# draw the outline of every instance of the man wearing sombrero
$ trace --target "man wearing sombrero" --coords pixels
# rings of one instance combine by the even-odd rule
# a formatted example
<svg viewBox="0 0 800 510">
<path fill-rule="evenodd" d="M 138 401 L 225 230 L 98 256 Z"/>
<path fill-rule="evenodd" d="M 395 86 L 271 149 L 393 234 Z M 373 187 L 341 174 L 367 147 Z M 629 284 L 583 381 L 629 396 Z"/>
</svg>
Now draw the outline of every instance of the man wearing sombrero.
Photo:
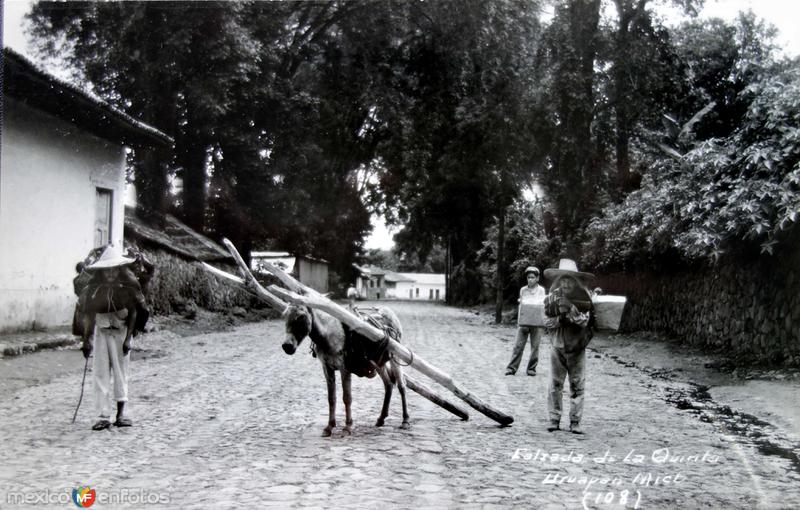
<svg viewBox="0 0 800 510">
<path fill-rule="evenodd" d="M 552 346 L 550 359 L 551 371 L 548 399 L 549 423 L 547 430 L 552 432 L 560 428 L 564 378 L 569 375 L 570 391 L 570 431 L 577 434 L 582 434 L 583 430 L 580 425 L 583 411 L 585 379 L 585 349 L 592 336 L 590 323 L 593 306 L 591 300 L 590 282 L 595 278 L 592 274 L 578 271 L 576 263 L 570 259 L 561 259 L 557 269 L 553 268 L 544 270 L 545 281 L 550 285 L 550 292 L 545 299 L 545 327 L 552 332 Z"/>
<path fill-rule="evenodd" d="M 135 327 L 140 289 L 126 283 L 120 276 L 121 269 L 136 260 L 122 256 L 120 249 L 110 244 L 95 262 L 85 268 L 92 276 L 92 280 L 81 294 L 79 304 L 83 329 L 83 354 L 87 359 L 94 350 L 92 374 L 98 420 L 93 426 L 93 430 L 103 430 L 112 426 L 110 401 L 113 375 L 113 396 L 116 403 L 116 418 L 112 425 L 119 427 L 128 427 L 133 424 L 123 411 L 128 398 L 128 382 L 131 342 Z"/>
</svg>

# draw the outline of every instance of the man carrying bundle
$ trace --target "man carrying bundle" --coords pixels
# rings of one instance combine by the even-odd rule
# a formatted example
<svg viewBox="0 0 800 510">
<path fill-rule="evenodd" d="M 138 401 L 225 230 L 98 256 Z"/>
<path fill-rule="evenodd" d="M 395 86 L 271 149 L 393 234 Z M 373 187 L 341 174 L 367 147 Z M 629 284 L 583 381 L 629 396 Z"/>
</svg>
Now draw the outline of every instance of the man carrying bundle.
<svg viewBox="0 0 800 510">
<path fill-rule="evenodd" d="M 141 305 L 144 300 L 140 285 L 131 271 L 127 268 L 135 259 L 124 257 L 118 248 L 110 244 L 95 262 L 85 268 L 91 279 L 80 294 L 77 312 L 81 325 L 83 342 L 82 351 L 86 359 L 94 352 L 92 371 L 96 406 L 100 419 L 92 426 L 93 430 L 103 430 L 112 426 L 110 399 L 112 375 L 114 398 L 116 405 L 116 418 L 112 425 L 127 428 L 133 424 L 123 411 L 128 398 L 128 382 L 131 342 L 135 330 L 137 315 L 137 305 Z"/>
<path fill-rule="evenodd" d="M 584 433 L 580 425 L 583 411 L 585 379 L 585 349 L 592 337 L 591 323 L 593 307 L 591 299 L 592 294 L 588 287 L 589 282 L 594 278 L 593 274 L 578 272 L 576 263 L 569 259 L 561 259 L 557 269 L 546 269 L 543 276 L 550 284 L 550 292 L 544 301 L 545 319 L 545 327 L 553 332 L 550 361 L 551 375 L 548 398 L 548 407 L 550 423 L 546 430 L 551 431 L 559 430 L 562 411 L 562 398 L 564 379 L 568 374 L 570 387 L 570 431 L 577 434 Z"/>
</svg>

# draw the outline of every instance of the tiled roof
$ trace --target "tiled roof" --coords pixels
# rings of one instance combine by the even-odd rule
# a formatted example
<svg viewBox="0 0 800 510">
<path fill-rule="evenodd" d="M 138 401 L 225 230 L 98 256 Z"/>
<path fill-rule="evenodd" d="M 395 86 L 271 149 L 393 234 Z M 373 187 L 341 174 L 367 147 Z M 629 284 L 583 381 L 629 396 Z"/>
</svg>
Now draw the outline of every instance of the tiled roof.
<svg viewBox="0 0 800 510">
<path fill-rule="evenodd" d="M 445 285 L 445 274 L 415 273 L 400 273 L 401 275 L 410 279 L 417 283 L 421 284 L 434 285 Z"/>
<path fill-rule="evenodd" d="M 396 272 L 390 271 L 386 272 L 385 280 L 388 282 L 413 282 L 413 279 Z"/>
<path fill-rule="evenodd" d="M 357 264 L 353 264 L 353 267 L 360 272 L 363 276 L 382 276 L 386 274 L 386 271 L 376 266 L 367 265 L 363 266 L 358 266 Z"/>
<path fill-rule="evenodd" d="M 162 248 L 190 259 L 202 261 L 232 261 L 232 257 L 223 247 L 184 224 L 173 216 L 168 214 L 163 217 L 163 226 L 152 225 L 137 217 L 133 208 L 126 208 L 125 215 L 125 238 L 130 237 L 157 245 Z"/>
<path fill-rule="evenodd" d="M 115 108 L 91 93 L 67 82 L 63 81 L 42 70 L 26 58 L 9 48 L 3 48 L 3 91 L 4 95 L 72 123 L 100 138 L 130 146 L 170 146 L 175 142 L 171 137 L 159 130 L 134 118 Z"/>
<path fill-rule="evenodd" d="M 388 282 L 413 282 L 414 280 L 402 274 L 390 270 L 386 270 L 373 265 L 359 266 L 353 263 L 353 267 L 361 273 L 361 276 L 370 277 L 377 276 L 384 276 L 384 280 Z"/>
</svg>

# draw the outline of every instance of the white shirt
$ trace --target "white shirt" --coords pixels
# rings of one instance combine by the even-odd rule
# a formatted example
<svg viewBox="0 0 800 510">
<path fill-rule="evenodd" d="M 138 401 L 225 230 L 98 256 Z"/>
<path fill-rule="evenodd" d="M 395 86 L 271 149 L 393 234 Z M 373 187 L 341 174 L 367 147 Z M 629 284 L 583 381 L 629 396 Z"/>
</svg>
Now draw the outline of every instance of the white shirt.
<svg viewBox="0 0 800 510">
<path fill-rule="evenodd" d="M 539 301 L 543 300 L 546 295 L 545 289 L 540 285 L 536 284 L 533 289 L 532 289 L 526 285 L 521 288 L 518 302 L 522 303 L 522 302 L 530 300 L 534 300 Z"/>
</svg>

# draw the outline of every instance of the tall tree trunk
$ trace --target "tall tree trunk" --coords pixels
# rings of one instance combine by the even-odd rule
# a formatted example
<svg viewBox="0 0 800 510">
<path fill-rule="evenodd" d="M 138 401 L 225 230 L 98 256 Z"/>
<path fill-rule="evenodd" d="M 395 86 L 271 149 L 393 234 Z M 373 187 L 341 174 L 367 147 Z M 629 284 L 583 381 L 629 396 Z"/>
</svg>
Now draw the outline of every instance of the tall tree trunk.
<svg viewBox="0 0 800 510">
<path fill-rule="evenodd" d="M 632 74 L 630 66 L 631 58 L 631 28 L 639 17 L 644 15 L 646 6 L 649 0 L 614 0 L 618 13 L 618 26 L 615 36 L 615 46 L 613 71 L 614 87 L 614 103 L 616 131 L 616 166 L 619 198 L 631 191 L 633 186 L 630 169 L 630 139 L 636 112 L 631 109 L 630 93 L 632 88 L 630 81 Z"/>
<path fill-rule="evenodd" d="M 449 304 L 451 303 L 451 282 L 450 284 L 452 268 L 450 246 L 450 235 L 448 234 L 446 249 L 445 262 L 445 302 Z"/>
<path fill-rule="evenodd" d="M 502 321 L 502 312 L 504 297 L 505 265 L 504 255 L 505 233 L 505 224 L 506 208 L 502 203 L 499 215 L 499 223 L 497 249 L 496 291 L 495 316 L 495 324 L 500 324 Z"/>
<path fill-rule="evenodd" d="M 166 200 L 168 189 L 166 163 L 169 159 L 169 149 L 161 149 L 140 147 L 135 150 L 135 183 L 137 199 L 137 211 L 139 215 L 149 220 L 159 219 L 166 210 Z"/>
<path fill-rule="evenodd" d="M 628 118 L 627 112 L 623 111 L 627 108 L 625 107 L 618 108 L 616 123 L 617 127 L 616 140 L 616 166 L 619 189 L 622 193 L 622 197 L 626 193 L 630 191 L 631 178 L 630 173 L 629 146 L 630 136 L 630 122 Z"/>
<path fill-rule="evenodd" d="M 183 178 L 183 219 L 188 226 L 199 232 L 203 233 L 205 224 L 204 218 L 206 209 L 206 146 L 201 141 L 184 139 L 185 144 L 182 148 L 180 162 L 184 169 Z"/>
<path fill-rule="evenodd" d="M 614 78 L 614 101 L 616 132 L 615 150 L 616 154 L 616 168 L 618 185 L 617 196 L 620 200 L 628 190 L 628 185 L 630 178 L 629 146 L 631 125 L 628 93 L 630 89 L 627 82 L 628 77 L 629 39 L 630 14 L 621 11 L 619 25 L 616 35 L 616 48 L 613 72 Z"/>
<path fill-rule="evenodd" d="M 601 0 L 572 0 L 557 9 L 558 22 L 566 25 L 560 49 L 562 55 L 556 62 L 556 77 L 555 82 L 558 114 L 564 120 L 557 129 L 556 155 L 553 171 L 558 184 L 556 203 L 560 235 L 568 250 L 574 251 L 578 245 L 575 236 L 582 227 L 590 201 L 587 197 L 591 194 L 596 177 L 591 164 L 593 149 L 591 126 L 594 114 L 594 62 L 596 53 Z"/>
</svg>

